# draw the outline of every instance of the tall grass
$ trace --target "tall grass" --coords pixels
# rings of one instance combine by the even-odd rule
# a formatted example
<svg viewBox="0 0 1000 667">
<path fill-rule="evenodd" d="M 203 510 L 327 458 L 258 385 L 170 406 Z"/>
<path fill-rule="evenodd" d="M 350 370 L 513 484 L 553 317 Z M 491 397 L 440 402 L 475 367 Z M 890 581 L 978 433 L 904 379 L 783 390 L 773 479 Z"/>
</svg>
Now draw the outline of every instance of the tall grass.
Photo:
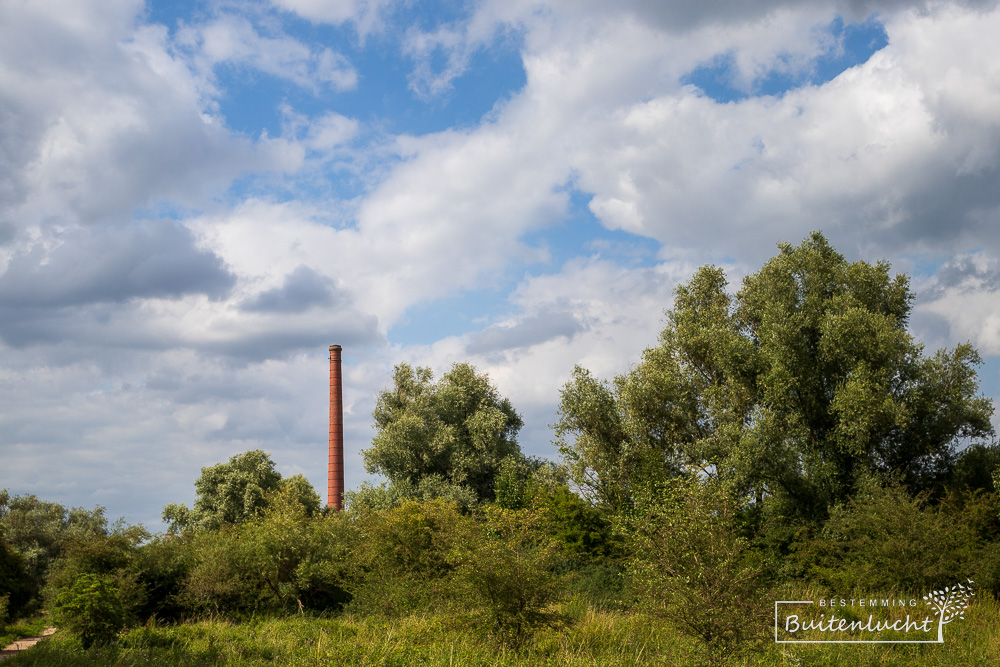
<svg viewBox="0 0 1000 667">
<path fill-rule="evenodd" d="M 608 666 L 656 665 L 693 666 L 702 664 L 703 654 L 697 645 L 662 621 L 643 615 L 600 611 L 571 602 L 560 609 L 570 623 L 558 630 L 543 630 L 518 650 L 490 643 L 467 618 L 445 615 L 413 615 L 401 618 L 362 616 L 260 618 L 237 623 L 216 619 L 169 626 L 137 628 L 120 637 L 117 645 L 94 647 L 85 651 L 78 641 L 62 632 L 14 658 L 5 667 L 141 666 L 188 667 L 216 665 L 239 667 L 255 665 L 322 666 L 335 665 L 368 666 L 430 665 L 435 666 L 593 665 Z M 832 667 L 842 665 L 918 667 L 1000 665 L 1000 604 L 986 595 L 971 606 L 964 620 L 947 625 L 944 645 L 770 644 L 760 653 L 733 660 L 731 665 L 773 667 Z"/>
</svg>

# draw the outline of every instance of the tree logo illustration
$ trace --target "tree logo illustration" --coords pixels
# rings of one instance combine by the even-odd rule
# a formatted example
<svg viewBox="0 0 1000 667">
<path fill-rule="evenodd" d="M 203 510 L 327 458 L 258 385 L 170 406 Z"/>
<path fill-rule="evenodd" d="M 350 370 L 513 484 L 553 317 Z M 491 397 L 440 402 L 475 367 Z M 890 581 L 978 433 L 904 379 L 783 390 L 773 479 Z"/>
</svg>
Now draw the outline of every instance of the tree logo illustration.
<svg viewBox="0 0 1000 667">
<path fill-rule="evenodd" d="M 943 626 L 958 618 L 964 619 L 964 614 L 969 605 L 969 598 L 974 596 L 971 586 L 974 582 L 968 578 L 969 587 L 960 583 L 951 587 L 946 587 L 942 590 L 936 590 L 923 597 L 927 605 L 938 611 L 938 642 L 943 643 Z"/>
</svg>

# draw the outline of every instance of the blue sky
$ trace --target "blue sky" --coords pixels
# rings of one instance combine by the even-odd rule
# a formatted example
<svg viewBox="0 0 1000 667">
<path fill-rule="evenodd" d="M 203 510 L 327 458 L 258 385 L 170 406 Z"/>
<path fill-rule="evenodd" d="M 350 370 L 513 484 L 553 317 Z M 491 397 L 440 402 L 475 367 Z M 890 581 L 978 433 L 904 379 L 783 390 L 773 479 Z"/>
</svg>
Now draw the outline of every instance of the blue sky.
<svg viewBox="0 0 1000 667">
<path fill-rule="evenodd" d="M 1000 397 L 999 233 L 1000 79 L 999 12 L 993 2 L 879 0 L 706 2 L 539 0 L 415 3 L 398 0 L 288 0 L 167 2 L 131 0 L 40 0 L 0 6 L 0 350 L 0 486 L 72 505 L 106 505 L 109 515 L 157 528 L 163 504 L 191 501 L 199 469 L 251 448 L 269 450 L 283 474 L 301 473 L 324 489 L 326 432 L 326 349 L 333 342 L 344 346 L 348 487 L 366 480 L 359 453 L 370 441 L 373 402 L 400 361 L 431 366 L 438 375 L 460 360 L 486 371 L 525 417 L 520 443 L 528 453 L 556 459 L 551 430 L 560 388 L 576 363 L 605 378 L 624 371 L 654 344 L 675 286 L 706 262 L 724 266 L 733 286 L 774 254 L 778 241 L 797 242 L 818 228 L 850 259 L 884 260 L 911 276 L 916 294 L 911 330 L 932 350 L 970 340 L 983 353 L 982 390 Z"/>
</svg>

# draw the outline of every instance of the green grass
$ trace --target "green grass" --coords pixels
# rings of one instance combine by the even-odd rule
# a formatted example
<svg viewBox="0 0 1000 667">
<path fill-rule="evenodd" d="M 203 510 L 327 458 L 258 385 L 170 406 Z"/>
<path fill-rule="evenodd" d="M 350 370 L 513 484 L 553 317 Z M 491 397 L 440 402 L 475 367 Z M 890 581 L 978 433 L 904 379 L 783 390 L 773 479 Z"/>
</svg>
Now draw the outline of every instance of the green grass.
<svg viewBox="0 0 1000 667">
<path fill-rule="evenodd" d="M 39 636 L 42 632 L 50 623 L 50 619 L 45 616 L 38 616 L 27 619 L 21 619 L 16 622 L 6 625 L 0 625 L 0 649 L 5 647 L 18 640 L 26 637 Z"/>
<path fill-rule="evenodd" d="M 543 630 L 519 651 L 494 644 L 467 619 L 443 615 L 412 616 L 399 619 L 345 615 L 327 618 L 296 617 L 257 619 L 237 624 L 223 620 L 206 620 L 176 625 L 134 629 L 121 636 L 117 646 L 95 647 L 85 652 L 78 641 L 63 632 L 8 661 L 3 667 L 141 666 L 188 667 L 214 665 L 238 667 L 254 665 L 323 666 L 333 665 L 382 666 L 426 665 L 441 666 L 585 665 L 619 666 L 642 664 L 682 666 L 703 664 L 703 654 L 696 644 L 656 619 L 641 615 L 597 611 L 572 602 L 562 609 L 568 620 L 563 628 Z M 964 620 L 947 625 L 944 644 L 919 646 L 839 644 L 787 645 L 766 644 L 761 652 L 733 662 L 734 666 L 811 667 L 847 665 L 917 667 L 1000 665 L 1000 604 L 985 595 L 971 606 Z"/>
</svg>

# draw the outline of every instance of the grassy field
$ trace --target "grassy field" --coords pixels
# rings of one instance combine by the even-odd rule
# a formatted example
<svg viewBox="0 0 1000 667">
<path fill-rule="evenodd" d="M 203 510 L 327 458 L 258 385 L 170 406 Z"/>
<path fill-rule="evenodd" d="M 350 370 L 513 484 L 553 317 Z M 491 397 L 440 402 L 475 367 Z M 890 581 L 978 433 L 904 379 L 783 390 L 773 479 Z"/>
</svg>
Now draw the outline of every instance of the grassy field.
<svg viewBox="0 0 1000 667">
<path fill-rule="evenodd" d="M 519 650 L 501 647 L 482 636 L 468 620 L 449 616 L 414 616 L 402 619 L 344 616 L 325 618 L 298 617 L 254 619 L 238 624 L 221 620 L 205 620 L 173 626 L 137 628 L 123 635 L 116 646 L 95 647 L 85 652 L 76 639 L 61 633 L 7 662 L 4 667 L 126 666 L 269 665 L 307 666 L 350 665 L 364 666 L 445 665 L 690 665 L 704 664 L 704 656 L 697 644 L 656 619 L 638 615 L 596 612 L 571 606 L 565 608 L 566 626 L 542 631 Z M 760 652 L 730 662 L 735 665 L 790 666 L 836 666 L 843 665 L 921 667 L 1000 665 L 1000 605 L 986 596 L 971 606 L 965 619 L 946 626 L 945 644 L 920 646 L 839 644 L 788 645 L 765 644 Z"/>
</svg>

